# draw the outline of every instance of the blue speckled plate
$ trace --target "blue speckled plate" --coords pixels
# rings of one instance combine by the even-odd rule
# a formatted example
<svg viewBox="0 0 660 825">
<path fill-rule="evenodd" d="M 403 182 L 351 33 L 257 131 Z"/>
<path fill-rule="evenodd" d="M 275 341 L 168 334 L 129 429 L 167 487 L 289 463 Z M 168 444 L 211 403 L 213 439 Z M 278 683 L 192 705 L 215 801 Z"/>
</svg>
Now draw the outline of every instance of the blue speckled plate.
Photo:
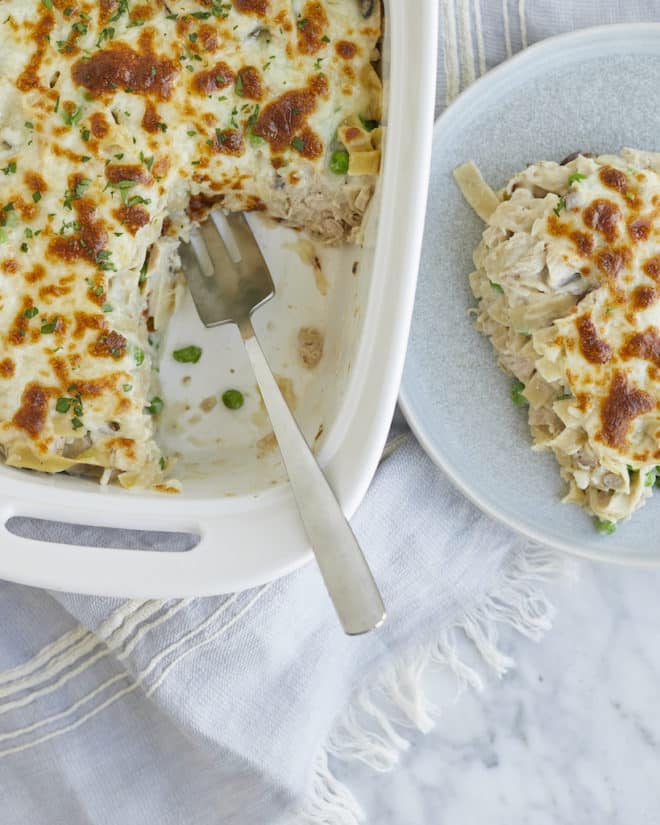
<svg viewBox="0 0 660 825">
<path fill-rule="evenodd" d="M 592 519 L 576 506 L 559 503 L 565 489 L 552 454 L 532 452 L 525 412 L 512 405 L 509 397 L 510 379 L 499 370 L 489 342 L 474 329 L 466 312 L 474 303 L 468 284 L 472 254 L 484 225 L 466 204 L 452 178 L 452 169 L 472 158 L 495 189 L 527 164 L 543 159 L 560 159 L 574 151 L 616 152 L 624 146 L 660 151 L 660 23 L 598 27 L 561 36 L 532 47 L 473 84 L 436 123 L 428 211 L 415 310 L 400 399 L 408 422 L 431 457 L 477 506 L 533 540 L 584 556 L 623 563 L 660 564 L 659 494 L 612 536 L 602 536 L 594 528 Z"/>
</svg>

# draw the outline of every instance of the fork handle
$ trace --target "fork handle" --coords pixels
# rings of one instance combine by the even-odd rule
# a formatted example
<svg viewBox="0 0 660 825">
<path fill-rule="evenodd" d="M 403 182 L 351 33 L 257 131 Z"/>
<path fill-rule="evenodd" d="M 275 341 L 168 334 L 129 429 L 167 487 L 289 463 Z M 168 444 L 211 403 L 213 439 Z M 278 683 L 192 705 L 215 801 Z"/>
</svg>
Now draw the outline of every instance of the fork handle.
<svg viewBox="0 0 660 825">
<path fill-rule="evenodd" d="M 280 450 L 304 527 L 326 586 L 344 630 L 348 635 L 358 635 L 378 627 L 386 616 L 383 602 L 360 546 L 330 486 L 300 430 L 281 393 L 250 323 L 246 323 L 240 326 L 246 347 Z"/>
</svg>

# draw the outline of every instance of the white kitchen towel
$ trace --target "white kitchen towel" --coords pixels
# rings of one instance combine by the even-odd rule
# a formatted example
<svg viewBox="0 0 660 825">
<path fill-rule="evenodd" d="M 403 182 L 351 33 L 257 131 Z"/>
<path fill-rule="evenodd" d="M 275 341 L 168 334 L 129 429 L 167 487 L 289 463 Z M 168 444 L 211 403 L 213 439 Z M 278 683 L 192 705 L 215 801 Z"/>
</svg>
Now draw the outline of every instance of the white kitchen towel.
<svg viewBox="0 0 660 825">
<path fill-rule="evenodd" d="M 411 438 L 384 461 L 353 523 L 388 603 L 388 623 L 377 633 L 352 640 L 342 635 L 314 565 L 272 584 L 232 596 L 195 600 L 128 602 L 46 592 L 0 583 L 0 825 L 294 825 L 352 825 L 360 820 L 359 803 L 332 775 L 332 758 L 360 759 L 381 770 L 392 768 L 405 744 L 407 728 L 428 729 L 435 713 L 419 682 L 428 664 L 447 668 L 457 685 L 480 687 L 485 672 L 502 673 L 513 663 L 498 649 L 498 629 L 511 626 L 537 640 L 549 626 L 552 612 L 539 588 L 562 564 L 552 553 L 529 546 L 483 515 L 457 493 Z M 617 20 L 659 20 L 660 7 L 650 0 L 602 3 L 544 0 L 441 0 L 441 44 L 438 92 L 439 110 L 483 71 L 534 40 L 568 29 Z M 77 534 L 80 543 L 105 543 L 101 530 Z"/>
</svg>

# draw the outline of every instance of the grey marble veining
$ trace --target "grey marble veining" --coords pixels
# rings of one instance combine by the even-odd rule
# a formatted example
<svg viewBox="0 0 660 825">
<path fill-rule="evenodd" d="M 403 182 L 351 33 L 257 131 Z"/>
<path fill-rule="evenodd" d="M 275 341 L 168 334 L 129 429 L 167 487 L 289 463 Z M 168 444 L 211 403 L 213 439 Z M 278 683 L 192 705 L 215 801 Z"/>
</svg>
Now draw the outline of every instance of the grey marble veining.
<svg viewBox="0 0 660 825">
<path fill-rule="evenodd" d="M 550 587 L 557 612 L 554 629 L 537 645 L 511 632 L 504 632 L 501 646 L 516 659 L 517 667 L 501 680 L 491 677 L 483 694 L 468 691 L 446 709 L 431 734 L 416 736 L 394 773 L 376 774 L 365 766 L 337 764 L 337 774 L 347 782 L 367 813 L 367 822 L 383 825 L 591 825 L 656 825 L 660 818 L 660 572 L 582 564 L 579 582 Z M 437 673 L 426 678 L 431 696 L 447 697 L 448 682 L 445 674 Z"/>
</svg>

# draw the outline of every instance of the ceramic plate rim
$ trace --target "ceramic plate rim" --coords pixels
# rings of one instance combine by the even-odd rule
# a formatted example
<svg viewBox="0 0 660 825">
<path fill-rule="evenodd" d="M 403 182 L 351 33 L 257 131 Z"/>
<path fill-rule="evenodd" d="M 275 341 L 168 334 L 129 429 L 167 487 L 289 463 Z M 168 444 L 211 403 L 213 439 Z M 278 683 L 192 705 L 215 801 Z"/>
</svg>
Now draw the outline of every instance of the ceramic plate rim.
<svg viewBox="0 0 660 825">
<path fill-rule="evenodd" d="M 416 402 L 407 389 L 406 369 L 404 371 L 399 397 L 400 407 L 413 433 L 427 454 L 464 496 L 489 516 L 530 540 L 575 556 L 624 566 L 655 567 L 660 566 L 660 554 L 656 559 L 649 556 L 631 554 L 625 557 L 617 553 L 607 556 L 606 551 L 600 553 L 560 539 L 549 537 L 541 530 L 533 529 L 517 517 L 505 514 L 486 497 L 479 494 L 472 489 L 468 479 L 464 478 L 460 467 L 455 467 L 443 454 L 416 414 Z M 534 44 L 491 70 L 459 94 L 437 119 L 434 125 L 433 136 L 434 149 L 445 126 L 469 106 L 480 104 L 489 90 L 513 72 L 543 59 L 546 54 L 555 50 L 558 44 L 578 44 L 581 40 L 587 45 L 605 47 L 608 41 L 614 41 L 640 32 L 660 38 L 660 23 L 636 22 L 595 26 L 553 36 Z"/>
</svg>

